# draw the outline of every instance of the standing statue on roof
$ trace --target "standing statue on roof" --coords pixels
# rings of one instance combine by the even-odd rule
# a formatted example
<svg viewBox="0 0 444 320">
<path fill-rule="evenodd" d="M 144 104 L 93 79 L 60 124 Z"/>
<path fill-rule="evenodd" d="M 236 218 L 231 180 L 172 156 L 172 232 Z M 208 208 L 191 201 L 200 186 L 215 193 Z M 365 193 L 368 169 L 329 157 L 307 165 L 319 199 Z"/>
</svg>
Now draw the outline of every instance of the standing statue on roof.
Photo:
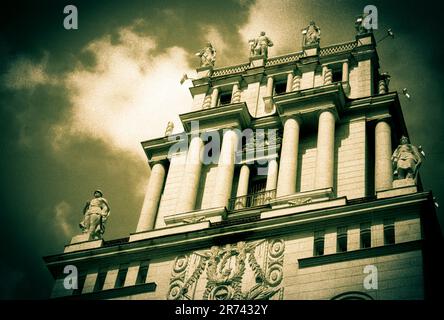
<svg viewBox="0 0 444 320">
<path fill-rule="evenodd" d="M 305 46 L 315 44 L 319 44 L 320 40 L 320 32 L 321 34 L 320 28 L 316 25 L 314 21 L 311 21 L 309 25 L 304 29 L 302 30 L 303 38 L 303 46 Z"/>
<path fill-rule="evenodd" d="M 214 66 L 216 58 L 216 51 L 215 49 L 210 42 L 207 42 L 206 46 L 197 53 L 195 55 L 200 57 L 201 60 L 200 67 L 203 67 Z"/>
<path fill-rule="evenodd" d="M 259 37 L 253 40 L 249 40 L 250 50 L 250 56 L 256 56 L 260 55 L 264 56 L 266 60 L 268 56 L 268 47 L 272 47 L 274 45 L 270 38 L 266 36 L 266 32 L 262 31 Z"/>
<path fill-rule="evenodd" d="M 83 210 L 84 218 L 79 224 L 80 228 L 82 229 L 83 233 L 89 233 L 92 239 L 101 239 L 105 231 L 105 223 L 110 213 L 110 207 L 108 202 L 103 196 L 103 192 L 100 190 L 95 190 L 93 199 L 87 202 Z"/>
<path fill-rule="evenodd" d="M 394 170 L 393 174 L 398 180 L 405 179 L 416 179 L 419 168 L 422 162 L 420 150 L 414 145 L 410 144 L 409 140 L 406 136 L 402 136 L 400 140 L 400 144 L 393 153 L 391 158 Z"/>
</svg>

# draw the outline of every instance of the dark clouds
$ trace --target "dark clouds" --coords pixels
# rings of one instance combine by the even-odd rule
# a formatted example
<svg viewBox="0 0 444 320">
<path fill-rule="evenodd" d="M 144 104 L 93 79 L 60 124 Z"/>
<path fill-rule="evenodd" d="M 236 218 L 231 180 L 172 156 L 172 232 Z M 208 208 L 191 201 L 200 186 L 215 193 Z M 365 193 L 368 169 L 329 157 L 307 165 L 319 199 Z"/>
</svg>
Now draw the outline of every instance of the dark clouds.
<svg viewBox="0 0 444 320">
<path fill-rule="evenodd" d="M 1 203 L 0 224 L 3 230 L 0 234 L 0 298 L 48 298 L 52 282 L 40 257 L 62 251 L 70 236 L 66 234 L 76 229 L 83 205 L 97 186 L 103 188 L 112 208 L 106 239 L 124 237 L 135 230 L 142 199 L 138 186 L 149 176 L 146 163 L 100 139 L 84 135 L 64 136 L 65 147 L 55 151 L 52 130 L 55 124 L 65 124 L 71 110 L 70 94 L 63 82 L 65 76 L 81 63 L 85 70 L 93 70 L 97 63 L 96 55 L 80 50 L 96 40 L 110 34 L 112 43 L 119 43 L 118 29 L 131 25 L 135 32 L 151 37 L 157 44 L 155 51 L 160 54 L 175 46 L 187 51 L 189 65 L 197 64 L 194 54 L 210 36 L 217 37 L 220 44 L 225 46 L 218 58 L 218 66 L 246 62 L 246 44 L 239 30 L 256 18 L 249 16 L 253 1 L 160 1 L 11 1 L 10 7 L 1 11 L 0 59 L 1 83 L 0 87 Z M 400 91 L 407 86 L 413 97 L 411 102 L 400 96 L 404 114 L 413 143 L 423 145 L 428 155 L 421 172 L 426 190 L 433 189 L 438 198 L 444 199 L 442 189 L 444 166 L 440 160 L 444 155 L 443 132 L 441 123 L 443 116 L 443 68 L 441 62 L 441 46 L 439 10 L 432 2 L 402 1 L 373 1 L 379 11 L 379 22 L 381 29 L 374 33 L 378 40 L 384 35 L 386 27 L 392 27 L 396 36 L 380 43 L 378 49 L 382 70 L 392 74 L 391 89 Z M 350 40 L 354 37 L 353 20 L 368 1 L 344 1 L 318 1 L 288 2 L 278 15 L 268 18 L 277 20 L 294 12 L 295 21 L 287 21 L 296 27 L 292 45 L 281 44 L 282 53 L 299 50 L 299 30 L 312 18 L 322 27 L 322 43 L 326 45 Z M 36 65 L 43 63 L 45 74 L 51 78 L 33 82 L 32 88 L 11 88 L 5 80 L 11 67 L 21 61 L 29 61 Z M 68 32 L 62 28 L 63 9 L 66 4 L 75 4 L 79 11 L 79 30 Z M 279 7 L 280 3 L 266 2 L 273 7 Z M 182 70 L 178 70 L 178 80 Z"/>
</svg>

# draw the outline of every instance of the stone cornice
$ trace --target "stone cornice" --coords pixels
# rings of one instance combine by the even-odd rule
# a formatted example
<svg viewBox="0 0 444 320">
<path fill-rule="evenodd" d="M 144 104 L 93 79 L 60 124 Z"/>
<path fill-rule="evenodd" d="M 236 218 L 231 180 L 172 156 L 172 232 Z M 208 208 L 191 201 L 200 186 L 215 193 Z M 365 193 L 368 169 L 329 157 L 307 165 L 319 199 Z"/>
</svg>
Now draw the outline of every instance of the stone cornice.
<svg viewBox="0 0 444 320">
<path fill-rule="evenodd" d="M 186 132 L 191 132 L 191 121 L 198 121 L 199 125 L 199 131 L 204 132 L 210 130 L 229 129 L 236 128 L 241 130 L 249 126 L 251 121 L 251 117 L 245 102 L 230 104 L 213 108 L 205 109 L 179 115 Z"/>
<path fill-rule="evenodd" d="M 110 246 L 106 246 L 99 248 L 49 256 L 43 258 L 53 274 L 60 273 L 66 264 L 76 264 L 79 268 L 96 263 L 124 263 L 121 261 L 129 261 L 146 258 L 148 256 L 152 258 L 159 256 L 173 255 L 186 250 L 211 246 L 216 241 L 227 241 L 240 237 L 245 240 L 253 240 L 268 237 L 279 236 L 311 229 L 315 227 L 333 225 L 347 221 L 363 221 L 373 215 L 385 215 L 392 210 L 396 210 L 397 215 L 403 214 L 398 209 L 410 206 L 419 206 L 431 201 L 431 196 L 429 192 L 422 192 L 413 194 L 384 199 L 380 199 L 330 208 L 297 213 L 290 215 L 268 218 L 255 221 L 225 226 L 219 226 L 188 233 L 176 234 L 166 236 Z M 268 207 L 261 211 L 271 211 Z M 231 218 L 229 214 L 227 222 Z"/>
</svg>

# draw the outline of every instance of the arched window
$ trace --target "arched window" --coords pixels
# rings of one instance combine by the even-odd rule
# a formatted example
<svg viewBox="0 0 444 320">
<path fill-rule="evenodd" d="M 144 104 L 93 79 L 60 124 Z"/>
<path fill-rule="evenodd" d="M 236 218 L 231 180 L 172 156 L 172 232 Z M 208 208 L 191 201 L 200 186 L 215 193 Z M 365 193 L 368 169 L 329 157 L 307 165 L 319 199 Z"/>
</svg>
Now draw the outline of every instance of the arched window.
<svg viewBox="0 0 444 320">
<path fill-rule="evenodd" d="M 356 291 L 352 291 L 343 293 L 337 295 L 330 300 L 374 300 L 371 296 L 365 293 Z"/>
</svg>

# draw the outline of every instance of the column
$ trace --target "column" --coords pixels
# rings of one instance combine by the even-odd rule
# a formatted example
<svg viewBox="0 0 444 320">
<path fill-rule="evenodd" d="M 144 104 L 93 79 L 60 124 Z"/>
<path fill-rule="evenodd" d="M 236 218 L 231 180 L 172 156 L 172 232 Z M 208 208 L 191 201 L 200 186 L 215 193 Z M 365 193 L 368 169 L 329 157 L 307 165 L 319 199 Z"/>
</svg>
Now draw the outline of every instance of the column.
<svg viewBox="0 0 444 320">
<path fill-rule="evenodd" d="M 267 83 L 266 94 L 265 96 L 267 97 L 271 97 L 273 94 L 273 87 L 274 81 L 272 76 L 268 76 L 267 79 Z"/>
<path fill-rule="evenodd" d="M 288 72 L 287 78 L 287 82 L 286 91 L 287 93 L 292 91 L 293 84 L 293 80 L 294 76 L 293 72 L 289 73 Z"/>
<path fill-rule="evenodd" d="M 348 61 L 344 62 L 343 61 L 342 68 L 342 82 L 348 82 L 349 80 L 349 65 Z"/>
<path fill-rule="evenodd" d="M 334 158 L 335 132 L 335 117 L 331 110 L 323 110 L 319 116 L 317 144 L 317 150 L 315 172 L 315 183 L 314 185 L 315 189 L 333 188 Z"/>
<path fill-rule="evenodd" d="M 293 76 L 293 79 L 291 91 L 296 91 L 300 90 L 301 84 L 301 75 L 297 75 Z"/>
<path fill-rule="evenodd" d="M 178 204 L 176 211 L 179 213 L 188 212 L 194 210 L 195 208 L 196 199 L 200 181 L 200 177 L 202 164 L 201 161 L 204 144 L 200 137 L 196 136 L 191 140 L 186 160 L 185 170 L 183 178 L 182 189 L 181 187 Z"/>
<path fill-rule="evenodd" d="M 376 124 L 375 131 L 375 190 L 378 191 L 384 190 L 392 188 L 392 179 L 393 181 L 392 171 L 391 154 L 392 156 L 391 135 L 391 129 L 389 123 L 385 120 L 381 120 Z"/>
<path fill-rule="evenodd" d="M 246 197 L 248 194 L 249 178 L 250 174 L 250 170 L 248 166 L 249 165 L 242 165 L 241 169 L 240 170 L 238 186 L 236 196 L 236 198 L 242 197 L 244 198 L 238 199 L 237 199 L 235 205 L 234 203 L 234 208 L 237 209 L 245 208 L 246 204 Z"/>
<path fill-rule="evenodd" d="M 277 191 L 276 196 L 279 197 L 292 194 L 296 192 L 296 183 L 297 165 L 300 125 L 299 120 L 295 118 L 290 118 L 285 121 L 284 128 L 281 151 L 280 169 L 279 171 L 277 185 Z"/>
<path fill-rule="evenodd" d="M 221 151 L 218 164 L 216 179 L 214 190 L 215 190 L 213 202 L 213 207 L 220 207 L 227 206 L 229 198 L 230 199 L 233 180 L 235 164 L 235 153 L 237 145 L 237 136 L 235 132 L 231 130 L 229 130 L 224 133 L 223 138 Z"/>
<path fill-rule="evenodd" d="M 268 161 L 268 169 L 266 185 L 266 191 L 268 191 L 276 189 L 277 185 L 278 171 L 278 163 L 276 159 L 273 159 Z"/>
<path fill-rule="evenodd" d="M 239 83 L 238 85 L 237 83 L 233 85 L 232 94 L 232 103 L 239 103 L 241 98 L 241 92 L 239 88 Z"/>
<path fill-rule="evenodd" d="M 139 220 L 136 231 L 137 232 L 152 230 L 154 226 L 159 204 L 160 199 L 164 183 L 166 171 L 164 167 L 161 163 L 157 163 L 151 168 L 151 173 L 148 184 L 145 197 L 140 215 Z"/>
<path fill-rule="evenodd" d="M 324 85 L 327 85 L 332 83 L 332 71 L 327 66 L 323 66 L 322 70 L 323 72 L 324 81 Z"/>
<path fill-rule="evenodd" d="M 219 89 L 217 88 L 213 88 L 213 89 L 211 97 L 211 103 L 210 107 L 213 108 L 217 106 L 219 91 Z"/>
</svg>

